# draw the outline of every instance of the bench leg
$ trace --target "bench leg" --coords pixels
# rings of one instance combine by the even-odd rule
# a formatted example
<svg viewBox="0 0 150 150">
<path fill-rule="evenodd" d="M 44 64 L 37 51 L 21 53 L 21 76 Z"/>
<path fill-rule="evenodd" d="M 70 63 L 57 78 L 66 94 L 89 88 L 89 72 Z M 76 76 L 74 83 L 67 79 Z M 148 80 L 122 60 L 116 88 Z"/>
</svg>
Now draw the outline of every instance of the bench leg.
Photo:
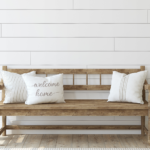
<svg viewBox="0 0 150 150">
<path fill-rule="evenodd" d="M 145 127 L 145 116 L 141 116 L 141 134 L 142 136 L 145 135 L 144 129 Z"/>
<path fill-rule="evenodd" d="M 150 145 L 150 110 L 148 110 L 148 142 Z"/>
<path fill-rule="evenodd" d="M 2 127 L 6 127 L 6 116 L 2 116 Z M 2 134 L 2 136 L 6 136 L 6 129 L 5 129 Z"/>
</svg>

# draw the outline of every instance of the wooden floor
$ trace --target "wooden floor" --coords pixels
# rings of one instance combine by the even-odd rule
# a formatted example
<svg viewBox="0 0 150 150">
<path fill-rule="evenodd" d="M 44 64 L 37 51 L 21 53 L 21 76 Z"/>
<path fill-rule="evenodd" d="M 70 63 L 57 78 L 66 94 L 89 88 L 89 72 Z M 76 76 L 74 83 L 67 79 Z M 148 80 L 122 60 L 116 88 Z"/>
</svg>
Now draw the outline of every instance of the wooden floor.
<svg viewBox="0 0 150 150">
<path fill-rule="evenodd" d="M 148 146 L 147 140 L 147 136 L 135 135 L 9 135 L 5 137 L 0 137 L 0 148 L 150 148 L 150 143 Z"/>
</svg>

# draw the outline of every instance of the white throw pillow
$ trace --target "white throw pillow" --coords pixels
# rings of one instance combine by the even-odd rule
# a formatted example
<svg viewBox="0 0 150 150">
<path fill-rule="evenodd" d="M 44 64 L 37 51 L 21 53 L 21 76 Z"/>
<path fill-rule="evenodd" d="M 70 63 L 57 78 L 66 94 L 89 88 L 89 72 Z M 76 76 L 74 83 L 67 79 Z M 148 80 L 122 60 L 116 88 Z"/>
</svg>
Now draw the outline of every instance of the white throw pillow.
<svg viewBox="0 0 150 150">
<path fill-rule="evenodd" d="M 60 74 L 49 77 L 37 77 L 27 76 L 23 76 L 23 78 L 27 87 L 28 94 L 27 101 L 26 100 L 25 104 L 30 105 L 34 104 L 47 103 L 62 103 L 66 102 L 64 101 L 63 84 L 63 74 Z"/>
<path fill-rule="evenodd" d="M 23 74 L 21 75 L 16 73 L 12 73 L 7 71 L 1 71 L 2 78 L 4 83 L 5 89 L 5 98 L 3 103 L 22 103 L 26 101 L 27 97 L 27 93 L 26 86 L 22 77 L 22 75 L 36 76 L 36 72 L 34 71 L 33 71 L 29 73 Z"/>
<path fill-rule="evenodd" d="M 134 73 L 127 75 L 123 73 L 118 73 L 120 72 L 113 71 L 113 74 L 111 83 L 111 87 L 110 94 L 108 98 L 108 102 L 126 102 L 137 103 L 144 104 L 142 97 L 143 84 L 144 84 L 147 75 L 147 71 L 142 71 L 135 73 Z"/>
</svg>

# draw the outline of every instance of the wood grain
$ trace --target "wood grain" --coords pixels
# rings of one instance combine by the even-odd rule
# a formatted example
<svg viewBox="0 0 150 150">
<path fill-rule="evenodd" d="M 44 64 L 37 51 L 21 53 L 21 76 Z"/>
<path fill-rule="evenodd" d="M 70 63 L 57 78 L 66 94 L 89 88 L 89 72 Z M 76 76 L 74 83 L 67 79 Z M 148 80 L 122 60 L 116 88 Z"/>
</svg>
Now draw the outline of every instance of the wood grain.
<svg viewBox="0 0 150 150">
<path fill-rule="evenodd" d="M 90 148 L 101 148 L 105 147 L 104 139 L 103 135 L 88 135 L 89 147 Z"/>
<path fill-rule="evenodd" d="M 2 103 L 4 101 L 5 97 L 5 90 L 3 88 L 2 93 Z M 2 66 L 2 70 L 7 71 L 7 66 Z M 3 79 L 2 82 L 3 84 Z"/>
<path fill-rule="evenodd" d="M 19 113 L 19 111 L 24 110 L 36 110 L 38 113 L 38 111 L 47 110 L 53 111 L 54 110 L 60 110 L 58 111 L 65 110 L 90 110 L 88 109 L 97 110 L 114 110 L 114 111 L 119 109 L 124 111 L 127 110 L 127 109 L 132 111 L 133 110 L 139 109 L 140 110 L 148 110 L 148 103 L 146 102 L 142 106 L 141 104 L 129 103 L 110 102 L 107 102 L 107 100 L 105 100 L 99 99 L 100 100 L 91 99 L 87 100 L 80 99 L 76 100 L 66 100 L 65 99 L 66 103 L 62 103 L 56 104 L 57 103 L 47 104 L 43 104 L 29 105 L 25 105 L 24 103 L 6 104 L 2 104 L 4 103 L 0 102 L 0 114 L 2 114 L 4 110 L 10 112 L 8 111 L 19 110 L 15 113 Z M 25 113 L 28 114 L 28 112 Z"/>
<path fill-rule="evenodd" d="M 116 136 L 118 135 L 105 135 L 104 137 L 105 147 L 108 148 L 123 148 L 123 146 L 120 142 L 118 137 Z"/>
<path fill-rule="evenodd" d="M 16 148 L 22 148 L 28 136 L 29 135 L 13 135 L 11 139 L 6 146 L 6 148 L 13 148 L 11 147 Z"/>
<path fill-rule="evenodd" d="M 131 135 L 118 135 L 118 137 L 120 140 L 124 148 L 129 148 L 127 147 L 134 148 L 138 148 L 138 146 L 134 139 L 133 140 L 133 136 Z"/>
<path fill-rule="evenodd" d="M 28 135 L 28 137 L 23 146 L 23 148 L 38 148 L 40 145 L 42 138 L 43 135 Z"/>
<path fill-rule="evenodd" d="M 147 140 L 144 141 L 144 140 L 143 136 L 136 135 L 132 135 L 132 136 L 136 143 L 138 147 L 138 148 L 142 148 L 146 146 L 146 144 Z"/>
<path fill-rule="evenodd" d="M 84 134 L 86 135 L 73 135 L 73 136 L 72 139 L 73 137 L 72 142 L 72 147 L 75 148 L 88 148 L 88 135 Z"/>
<path fill-rule="evenodd" d="M 94 134 L 86 135 L 53 135 L 45 134 L 47 135 L 10 135 L 2 137 L 0 137 L 0 148 L 22 148 L 22 147 L 26 148 L 31 147 L 33 148 L 39 146 L 38 148 L 42 148 L 40 149 L 47 148 L 64 147 L 73 148 L 75 147 L 80 148 L 108 148 L 106 147 L 114 148 L 112 147 L 119 148 L 150 148 L 150 146 L 147 141 L 147 136 L 135 135 L 92 135 Z"/>
<path fill-rule="evenodd" d="M 0 139 L 0 148 L 5 148 L 11 139 L 12 139 L 13 135 L 8 135 L 10 136 L 1 136 Z"/>
<path fill-rule="evenodd" d="M 110 90 L 111 86 L 109 85 L 88 85 L 88 78 L 87 80 L 86 78 L 86 83 L 87 85 L 64 85 L 64 90 Z"/>
<path fill-rule="evenodd" d="M 145 127 L 145 116 L 141 116 L 141 135 L 145 135 L 144 129 Z"/>
<path fill-rule="evenodd" d="M 56 148 L 67 148 L 72 147 L 72 135 L 58 135 L 57 144 L 56 143 Z"/>
<path fill-rule="evenodd" d="M 47 135 L 43 135 L 39 148 L 48 148 L 46 147 L 51 148 L 55 148 L 56 147 L 57 139 L 58 135 L 53 135 L 45 134 Z"/>
<path fill-rule="evenodd" d="M 8 125 L 7 124 L 6 129 L 23 130 L 34 130 L 32 129 L 37 130 L 37 129 L 48 130 L 65 130 L 63 129 L 68 130 L 88 130 L 86 129 L 95 130 L 137 130 L 141 129 L 141 126 L 139 125 Z"/>
<path fill-rule="evenodd" d="M 6 136 L 6 116 L 2 116 L 2 127 L 3 129 L 2 136 Z"/>
<path fill-rule="evenodd" d="M 3 90 L 4 86 L 3 80 L 1 78 L 0 85 L 0 90 Z"/>
<path fill-rule="evenodd" d="M 18 109 L 20 110 L 13 109 L 15 110 L 0 110 L 0 115 L 15 116 L 146 116 L 148 115 L 148 111 L 143 109 L 144 110 L 138 109 L 132 109 L 134 110 L 128 109 L 116 109 L 118 110 L 112 109 L 107 109 L 109 110 L 101 109 L 98 110 L 90 109 L 67 110 L 63 109 L 61 110 L 57 109 L 53 110 L 36 110 L 38 109 L 32 110 L 28 110 L 26 109 L 22 110 Z"/>
<path fill-rule="evenodd" d="M 1 134 L 6 131 L 6 126 L 2 127 L 0 130 L 0 134 Z"/>
<path fill-rule="evenodd" d="M 114 72 L 112 71 L 117 71 L 121 73 L 127 73 L 127 74 L 131 73 L 135 73 L 141 71 L 141 69 L 6 69 L 10 72 L 12 72 L 20 74 L 27 73 L 32 71 L 36 71 L 37 74 L 57 74 L 61 73 L 66 74 L 111 74 Z"/>
</svg>

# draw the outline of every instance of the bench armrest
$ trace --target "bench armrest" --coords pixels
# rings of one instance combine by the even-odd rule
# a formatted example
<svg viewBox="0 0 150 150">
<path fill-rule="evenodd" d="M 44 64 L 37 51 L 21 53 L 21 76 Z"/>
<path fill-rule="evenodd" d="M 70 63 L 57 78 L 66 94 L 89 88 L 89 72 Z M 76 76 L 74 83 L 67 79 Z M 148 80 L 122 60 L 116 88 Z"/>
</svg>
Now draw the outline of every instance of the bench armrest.
<svg viewBox="0 0 150 150">
<path fill-rule="evenodd" d="M 146 84 L 144 87 L 145 90 L 149 90 L 150 92 L 150 84 Z"/>
</svg>

